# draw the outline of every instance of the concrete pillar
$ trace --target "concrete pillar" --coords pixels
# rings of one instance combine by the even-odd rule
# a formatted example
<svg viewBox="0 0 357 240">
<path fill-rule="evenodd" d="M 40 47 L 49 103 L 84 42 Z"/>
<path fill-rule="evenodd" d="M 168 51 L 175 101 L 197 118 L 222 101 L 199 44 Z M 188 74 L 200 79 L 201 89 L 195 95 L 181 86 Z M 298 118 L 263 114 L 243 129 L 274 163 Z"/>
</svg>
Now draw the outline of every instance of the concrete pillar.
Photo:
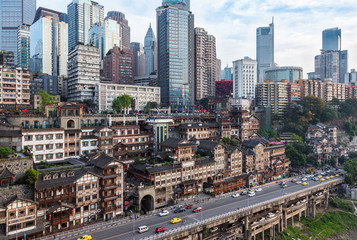
<svg viewBox="0 0 357 240">
<path fill-rule="evenodd" d="M 283 230 L 287 228 L 287 210 L 283 210 L 283 224 L 282 231 L 285 231 Z"/>
<path fill-rule="evenodd" d="M 245 219 L 244 234 L 247 239 L 249 234 L 249 232 L 248 234 L 249 224 L 249 217 L 247 216 L 246 215 Z"/>
<path fill-rule="evenodd" d="M 250 230 L 249 232 L 247 228 L 246 230 L 245 233 L 246 231 L 246 236 L 247 240 L 251 240 L 251 236 L 252 234 Z"/>
<path fill-rule="evenodd" d="M 294 226 L 294 214 L 292 217 L 292 226 Z M 287 226 L 286 225 L 286 227 L 287 227 Z"/>
<path fill-rule="evenodd" d="M 265 236 L 264 225 L 263 227 L 262 236 L 262 240 L 265 240 Z"/>
<path fill-rule="evenodd" d="M 326 192 L 325 195 L 325 209 L 327 209 L 329 204 L 329 192 Z"/>
<path fill-rule="evenodd" d="M 314 218 L 316 217 L 316 206 L 315 201 L 316 200 L 312 199 L 311 204 L 311 217 Z"/>
<path fill-rule="evenodd" d="M 273 238 L 273 236 L 274 232 L 273 234 L 275 226 L 273 224 L 273 227 L 270 227 L 269 232 L 269 240 L 272 240 Z"/>
</svg>

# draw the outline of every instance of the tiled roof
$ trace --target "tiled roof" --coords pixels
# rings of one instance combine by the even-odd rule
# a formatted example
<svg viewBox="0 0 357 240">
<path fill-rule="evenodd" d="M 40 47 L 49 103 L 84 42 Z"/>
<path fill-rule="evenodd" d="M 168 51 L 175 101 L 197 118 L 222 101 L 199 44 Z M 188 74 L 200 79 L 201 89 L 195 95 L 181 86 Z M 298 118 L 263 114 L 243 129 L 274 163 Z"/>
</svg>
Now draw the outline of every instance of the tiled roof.
<svg viewBox="0 0 357 240">
<path fill-rule="evenodd" d="M 151 174 L 153 174 L 159 172 L 163 172 L 177 169 L 181 169 L 182 168 L 181 165 L 173 165 L 169 164 L 171 165 L 167 165 L 155 167 L 146 168 L 147 171 Z"/>
<path fill-rule="evenodd" d="M 166 140 L 163 142 L 159 144 L 162 146 L 171 148 L 175 148 L 189 146 L 196 146 L 196 144 L 183 139 L 175 138 L 170 138 Z"/>
<path fill-rule="evenodd" d="M 263 138 L 255 138 L 257 139 L 247 140 L 243 141 L 242 145 L 245 147 L 253 148 L 257 146 L 259 144 L 265 144 L 269 142 L 267 139 Z"/>
<path fill-rule="evenodd" d="M 204 140 L 200 140 L 200 146 L 199 144 L 198 148 L 203 149 L 209 150 L 213 150 L 219 145 L 221 144 L 219 142 Z"/>
</svg>

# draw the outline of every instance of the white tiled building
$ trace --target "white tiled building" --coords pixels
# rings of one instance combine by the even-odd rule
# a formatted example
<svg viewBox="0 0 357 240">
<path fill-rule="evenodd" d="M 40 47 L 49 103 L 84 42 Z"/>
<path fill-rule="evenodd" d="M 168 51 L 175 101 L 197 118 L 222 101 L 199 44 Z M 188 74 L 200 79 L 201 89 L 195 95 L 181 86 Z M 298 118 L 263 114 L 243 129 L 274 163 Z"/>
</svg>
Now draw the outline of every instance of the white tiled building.
<svg viewBox="0 0 357 240">
<path fill-rule="evenodd" d="M 243 58 L 245 59 L 238 60 L 233 62 L 233 88 L 234 98 L 254 98 L 255 96 L 255 89 L 257 82 L 257 61 L 252 59 L 248 57 Z"/>
<path fill-rule="evenodd" d="M 160 105 L 160 87 L 154 87 L 142 86 L 130 85 L 107 83 L 97 83 L 95 91 L 95 102 L 99 107 L 99 111 L 105 111 L 112 110 L 112 106 L 113 100 L 122 95 L 126 94 L 130 96 L 135 100 L 135 109 L 132 110 L 143 111 L 145 107 L 148 102 L 156 102 Z"/>
<path fill-rule="evenodd" d="M 42 161 L 56 161 L 64 159 L 64 129 L 22 129 L 22 149 L 29 149 L 33 155 L 34 162 L 38 163 Z"/>
</svg>

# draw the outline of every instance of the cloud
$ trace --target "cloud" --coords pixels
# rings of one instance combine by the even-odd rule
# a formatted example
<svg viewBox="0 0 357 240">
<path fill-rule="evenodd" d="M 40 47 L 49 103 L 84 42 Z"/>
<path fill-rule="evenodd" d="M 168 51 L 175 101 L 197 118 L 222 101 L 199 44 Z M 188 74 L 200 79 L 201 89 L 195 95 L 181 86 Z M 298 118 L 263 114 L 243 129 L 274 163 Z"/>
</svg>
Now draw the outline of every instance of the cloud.
<svg viewBox="0 0 357 240">
<path fill-rule="evenodd" d="M 342 29 L 342 48 L 349 50 L 349 68 L 357 68 L 357 43 L 355 39 L 355 24 L 357 20 L 355 0 L 326 0 L 322 1 L 310 0 L 191 0 L 191 9 L 195 16 L 195 26 L 204 28 L 217 39 L 217 57 L 222 59 L 222 65 L 231 64 L 235 60 L 248 56 L 255 58 L 255 32 L 257 27 L 268 26 L 273 16 L 275 20 L 275 62 L 282 66 L 290 65 L 304 67 L 304 73 L 314 71 L 314 56 L 318 54 L 322 44 L 322 30 L 333 27 L 338 27 Z M 131 41 L 143 42 L 149 23 L 156 29 L 156 8 L 161 4 L 161 0 L 96 0 L 104 6 L 106 11 L 115 10 L 125 13 L 131 27 Z M 71 2 L 67 0 L 65 6 L 61 0 L 50 1 L 44 0 L 37 0 L 37 5 L 61 11 L 66 12 L 66 5 Z"/>
</svg>

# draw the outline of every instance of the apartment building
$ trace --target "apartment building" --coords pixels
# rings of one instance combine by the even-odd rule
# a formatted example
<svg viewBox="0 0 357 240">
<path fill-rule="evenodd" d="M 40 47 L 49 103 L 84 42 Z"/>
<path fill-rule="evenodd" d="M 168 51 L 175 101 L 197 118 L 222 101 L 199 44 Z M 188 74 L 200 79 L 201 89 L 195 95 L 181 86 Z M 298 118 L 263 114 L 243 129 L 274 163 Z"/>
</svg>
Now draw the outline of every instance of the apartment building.
<svg viewBox="0 0 357 240">
<path fill-rule="evenodd" d="M 148 102 L 155 102 L 160 104 L 160 87 L 151 87 L 143 86 L 129 85 L 109 83 L 98 83 L 95 88 L 95 102 L 99 107 L 99 111 L 112 111 L 112 104 L 115 99 L 120 96 L 125 94 L 129 95 L 133 99 L 133 103 L 131 109 L 133 111 L 144 111 L 145 107 Z"/>
<path fill-rule="evenodd" d="M 30 105 L 30 80 L 31 78 L 29 70 L 18 68 L 17 69 L 9 68 L 0 65 L 0 81 L 1 85 L 0 90 L 1 90 L 0 95 L 0 105 L 6 107 L 14 107 L 17 105 Z"/>
<path fill-rule="evenodd" d="M 346 98 L 346 84 L 338 83 L 332 81 L 332 79 L 325 79 L 324 86 L 324 96 L 323 100 L 326 102 L 330 102 L 334 99 L 338 99 L 340 101 L 344 101 Z"/>
<path fill-rule="evenodd" d="M 38 163 L 42 161 L 47 161 L 47 162 L 63 160 L 65 156 L 64 151 L 64 136 L 65 132 L 64 129 L 53 129 L 47 128 L 49 129 L 22 129 L 22 148 L 30 151 L 33 155 L 34 162 Z"/>
</svg>

